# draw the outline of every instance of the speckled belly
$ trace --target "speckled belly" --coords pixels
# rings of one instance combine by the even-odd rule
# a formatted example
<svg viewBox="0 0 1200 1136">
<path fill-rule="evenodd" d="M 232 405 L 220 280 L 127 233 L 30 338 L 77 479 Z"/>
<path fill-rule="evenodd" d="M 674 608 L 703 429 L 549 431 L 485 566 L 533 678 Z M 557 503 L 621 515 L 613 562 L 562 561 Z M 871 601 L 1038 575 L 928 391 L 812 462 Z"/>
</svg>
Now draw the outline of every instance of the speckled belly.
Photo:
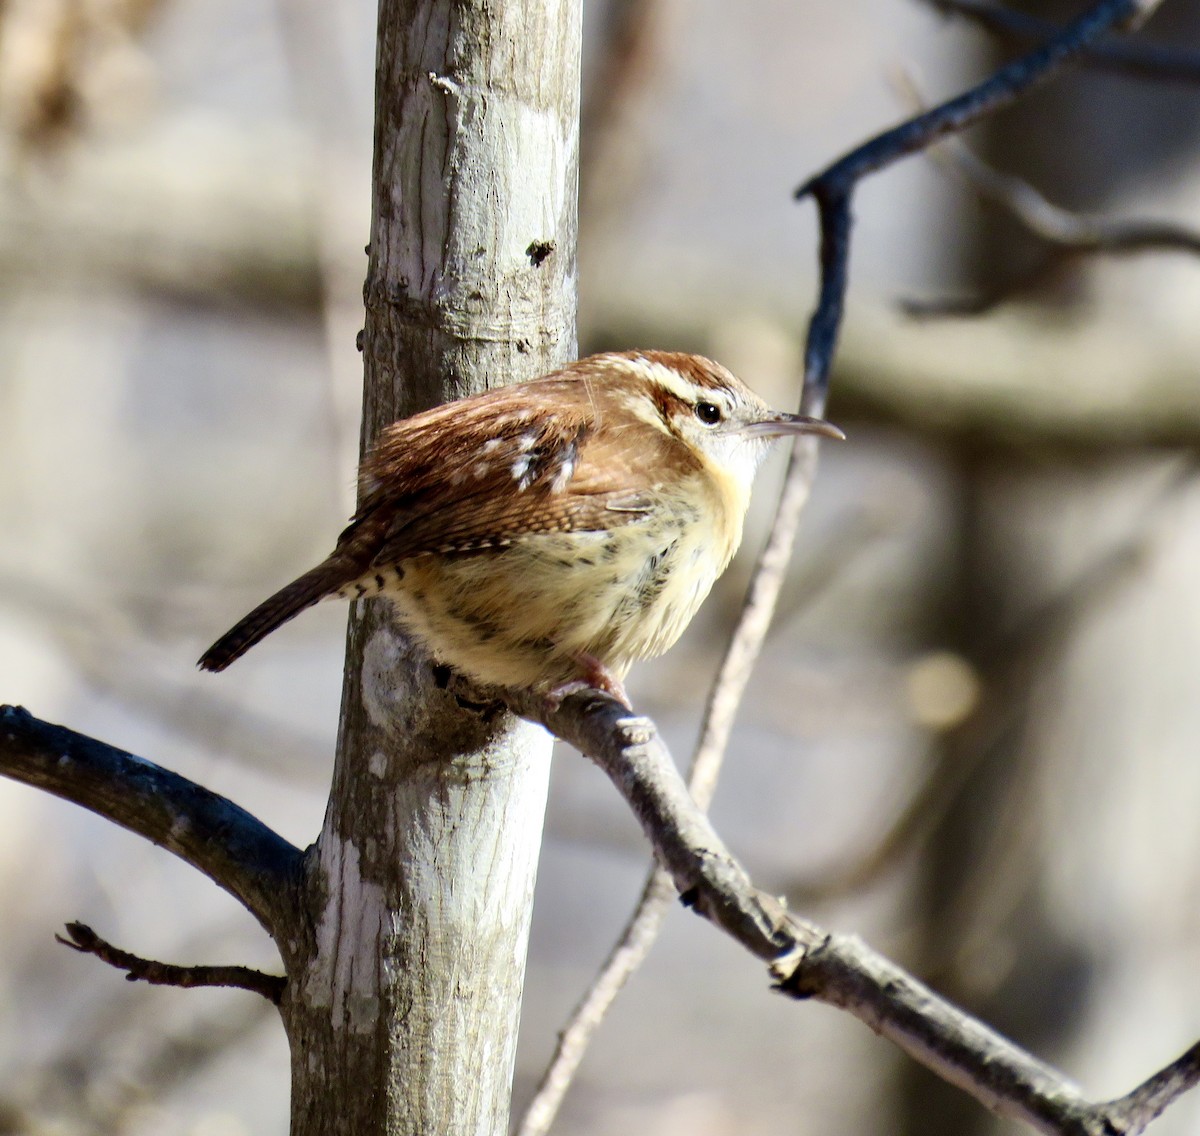
<svg viewBox="0 0 1200 1136">
<path fill-rule="evenodd" d="M 447 557 L 426 555 L 403 561 L 400 572 L 384 572 L 382 588 L 374 579 L 366 581 L 368 593 L 381 593 L 391 599 L 403 623 L 443 662 L 481 683 L 546 689 L 578 678 L 580 656 L 592 656 L 622 678 L 633 661 L 661 654 L 675 642 L 725 566 L 695 526 L 655 519 L 606 532 L 531 535 L 519 539 L 506 549 Z"/>
</svg>

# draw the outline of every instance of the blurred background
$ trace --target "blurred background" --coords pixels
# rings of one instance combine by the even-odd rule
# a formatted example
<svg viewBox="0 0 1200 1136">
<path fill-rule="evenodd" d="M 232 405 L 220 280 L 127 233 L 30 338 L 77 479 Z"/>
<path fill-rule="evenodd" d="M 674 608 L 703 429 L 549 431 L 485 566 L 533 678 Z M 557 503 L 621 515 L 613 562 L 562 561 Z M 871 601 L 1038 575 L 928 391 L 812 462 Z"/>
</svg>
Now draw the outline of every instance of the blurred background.
<svg viewBox="0 0 1200 1136">
<path fill-rule="evenodd" d="M 714 814 L 759 884 L 831 928 L 855 932 L 1069 1073 L 1094 1097 L 1121 1095 L 1200 1036 L 1200 600 L 1200 501 L 1194 452 L 1200 433 L 1200 263 L 1183 255 L 1063 257 L 929 159 L 916 158 L 866 183 L 859 196 L 849 313 L 829 410 L 851 441 L 827 447 L 778 620 L 740 717 Z M 345 610 L 334 604 L 306 614 L 221 677 L 196 673 L 198 653 L 256 601 L 324 555 L 351 509 L 361 368 L 355 349 L 368 230 L 374 7 L 365 0 L 5 0 L 0 23 L 0 698 L 155 760 L 233 798 L 300 846 L 318 834 L 333 759 Z M 807 174 L 912 108 L 901 71 L 934 100 L 978 79 L 1014 48 L 911 0 L 765 1 L 595 0 L 587 6 L 581 256 L 581 351 L 649 345 L 712 353 L 780 406 L 797 402 L 800 347 L 815 282 L 815 218 L 790 192 Z M 0 1133 L 235 1136 L 287 1131 L 288 1061 L 276 1013 L 251 994 L 147 988 L 52 942 L 69 918 L 150 958 L 279 967 L 271 943 L 234 901 L 164 852 L 47 795 L 0 781 Z M 685 911 L 672 912 L 661 944 L 601 1030 L 556 1128 L 581 1135 L 971 1134 L 1004 1129 L 842 1013 L 769 995 L 761 966 Z M 1155 76 L 1074 72 L 970 136 L 975 152 L 1068 208 L 1200 224 L 1200 87 Z M 601 774 L 565 751 L 556 761 L 531 950 L 515 1107 L 527 1101 L 559 1029 L 626 918 L 646 872 L 646 844 Z M 782 471 L 778 460 L 761 481 L 747 547 L 681 646 L 633 675 L 633 700 L 657 718 L 683 761 Z M 1142 38 L 1200 52 L 1200 1 L 1166 0 Z M 1154 1129 L 1165 1136 L 1199 1130 L 1197 1103 L 1185 1100 Z M 1079 8 L 1047 0 L 1030 8 L 1053 18 Z"/>
</svg>

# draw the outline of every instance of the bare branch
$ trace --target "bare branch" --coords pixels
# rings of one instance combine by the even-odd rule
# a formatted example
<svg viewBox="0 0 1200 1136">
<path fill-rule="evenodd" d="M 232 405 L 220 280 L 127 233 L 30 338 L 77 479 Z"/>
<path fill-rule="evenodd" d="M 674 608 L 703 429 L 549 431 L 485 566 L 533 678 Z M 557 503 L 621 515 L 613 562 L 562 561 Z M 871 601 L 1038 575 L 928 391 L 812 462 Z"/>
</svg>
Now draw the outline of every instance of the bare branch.
<svg viewBox="0 0 1200 1136">
<path fill-rule="evenodd" d="M 1155 44 L 1119 42 L 1107 40 L 1085 46 L 1080 53 L 1080 61 L 1091 68 L 1129 76 L 1141 80 L 1200 83 L 1200 54 Z M 1059 33 L 1062 26 L 1034 15 L 978 0 L 926 0 L 932 7 L 946 15 L 966 18 L 995 34 L 1024 41 L 1041 40 Z"/>
<path fill-rule="evenodd" d="M 259 994 L 278 1006 L 287 983 L 286 977 L 267 974 L 256 969 L 235 965 L 182 966 L 146 959 L 114 946 L 99 936 L 90 926 L 77 921 L 65 924 L 69 939 L 56 934 L 55 941 L 81 953 L 91 954 L 114 968 L 125 971 L 127 981 L 144 981 L 153 985 L 167 985 L 185 988 L 206 987 L 225 987 L 238 988 Z"/>
<path fill-rule="evenodd" d="M 1038 62 L 1034 55 L 1003 70 L 986 84 L 864 145 L 797 191 L 797 197 L 810 192 L 816 197 L 822 221 L 822 291 L 809 329 L 802 411 L 816 415 L 823 411 L 829 370 L 843 308 L 850 230 L 849 198 L 856 180 L 953 129 L 961 129 L 982 114 L 1006 104 L 1040 77 L 1035 66 L 1054 67 L 1058 62 Z M 770 624 L 790 556 L 799 517 L 809 493 L 816 466 L 816 447 L 810 444 L 795 449 L 767 544 L 757 566 L 739 622 L 731 639 L 706 706 L 704 726 L 691 769 L 689 786 L 696 803 L 705 810 L 711 802 L 736 712 Z M 590 1038 L 622 986 L 647 956 L 663 920 L 667 892 L 657 869 L 651 872 L 635 911 L 587 994 L 575 1009 L 519 1130 L 522 1136 L 536 1136 L 548 1130 Z M 901 136 L 904 129 L 923 122 L 928 135 L 915 145 Z M 824 190 L 844 176 L 845 184 L 837 193 L 825 197 Z M 890 157 L 881 156 L 881 146 L 897 143 L 909 149 L 897 148 Z"/>
<path fill-rule="evenodd" d="M 754 666 L 766 638 L 787 571 L 802 511 L 808 500 L 817 465 L 817 446 L 814 439 L 802 439 L 794 448 L 768 539 L 757 563 L 738 622 L 724 654 L 705 709 L 705 717 L 689 775 L 689 788 L 698 806 L 705 811 L 711 803 L 736 714 Z"/>
<path fill-rule="evenodd" d="M 1200 1082 L 1200 1042 L 1197 1042 L 1172 1063 L 1151 1077 L 1128 1095 L 1109 1104 L 1109 1111 L 1119 1131 L 1133 1133 L 1142 1131 L 1180 1096 Z"/>
<path fill-rule="evenodd" d="M 1084 255 L 1127 255 L 1172 252 L 1200 255 L 1200 232 L 1174 222 L 1139 219 L 1119 219 L 1097 214 L 1076 213 L 1053 204 L 1025 179 L 999 171 L 981 159 L 960 139 L 950 138 L 930 149 L 929 156 L 939 168 L 974 191 L 981 199 L 1003 210 L 1035 239 L 1050 247 L 1050 255 L 1034 271 L 1005 282 L 985 295 L 944 300 L 905 300 L 901 305 L 908 314 L 920 318 L 984 314 L 1006 300 L 1036 284 L 1067 259 Z M 925 105 L 912 75 L 903 72 L 897 79 L 908 98 L 919 108 Z"/>
<path fill-rule="evenodd" d="M 843 310 L 851 223 L 849 204 L 853 187 L 862 177 L 1003 105 L 1046 76 L 1077 48 L 1067 31 L 1055 42 L 1002 70 L 985 84 L 870 141 L 800 188 L 796 196 L 814 195 L 820 212 L 822 280 L 820 300 L 809 329 L 802 411 L 814 415 L 823 411 L 829 371 Z M 760 558 L 743 611 L 708 700 L 702 734 L 693 761 L 689 784 L 694 798 L 703 810 L 711 801 L 736 712 L 770 624 L 790 555 L 796 528 L 815 473 L 816 447 L 810 444 L 795 449 L 766 548 Z M 592 986 L 574 1011 L 519 1130 L 522 1136 L 538 1136 L 549 1128 L 589 1040 L 625 981 L 645 959 L 662 924 L 667 892 L 658 870 L 652 871 L 634 913 Z M 1090 14 L 1093 22 L 1105 20 L 1104 28 L 1135 17 L 1136 3 L 1123 16 L 1110 13 L 1111 3 Z M 1097 33 L 1085 19 L 1073 26 L 1081 42 Z"/>
<path fill-rule="evenodd" d="M 794 940 L 786 929 L 787 917 L 778 901 L 755 890 L 742 867 L 733 858 L 706 817 L 693 800 L 652 720 L 633 716 L 616 701 L 595 691 L 568 698 L 552 713 L 534 696 L 521 692 L 504 692 L 503 698 L 516 713 L 541 723 L 558 737 L 579 749 L 602 769 L 625 798 L 685 901 L 724 929 L 760 958 L 773 959 L 794 947 Z"/>
<path fill-rule="evenodd" d="M 855 183 L 868 174 L 1003 105 L 1052 73 L 1081 44 L 1118 23 L 1131 24 L 1146 17 L 1155 4 L 1134 2 L 1123 5 L 1100 4 L 1042 49 L 1009 66 L 972 91 L 865 144 L 796 191 L 798 197 L 813 194 L 821 217 L 821 295 L 809 329 L 802 409 L 808 413 L 821 413 L 844 303 L 851 222 L 850 199 Z M 702 736 L 693 761 L 689 784 L 696 804 L 703 810 L 711 801 L 734 717 L 774 612 L 798 521 L 815 473 L 815 446 L 795 451 L 766 549 L 759 561 L 746 602 L 707 703 Z M 645 959 L 661 927 L 670 891 L 662 868 L 652 870 L 633 914 L 590 989 L 574 1010 L 519 1129 L 520 1136 L 539 1136 L 549 1129 L 591 1037 L 627 979 Z"/>
<path fill-rule="evenodd" d="M 809 324 L 805 355 L 805 401 L 812 405 L 822 405 L 842 320 L 847 282 L 852 221 L 851 206 L 854 189 L 863 178 L 931 145 L 947 135 L 961 131 L 1048 80 L 1087 45 L 1114 28 L 1130 27 L 1146 19 L 1162 0 L 1100 0 L 1040 47 L 1004 66 L 983 83 L 868 140 L 802 184 L 795 193 L 797 199 L 812 196 L 819 211 L 821 238 L 821 280 L 819 301 Z"/>
<path fill-rule="evenodd" d="M 1036 238 L 1065 252 L 1125 255 L 1149 252 L 1180 252 L 1200 256 L 1200 232 L 1177 223 L 1144 219 L 1120 219 L 1097 214 L 1075 213 L 1052 203 L 1023 178 L 1003 173 L 988 165 L 958 139 L 945 143 L 947 155 L 965 182 L 982 198 L 1002 208 Z"/>
<path fill-rule="evenodd" d="M 630 805 L 684 900 L 756 956 L 769 962 L 779 989 L 797 999 L 815 999 L 847 1010 L 950 1083 L 956 1084 L 997 1114 L 1018 1119 L 1045 1133 L 1089 1136 L 1142 1130 L 1128 1125 L 1130 1117 L 1143 1126 L 1195 1083 L 1193 1055 L 1157 1075 L 1131 1096 L 1113 1104 L 1088 1102 L 1064 1077 L 956 1007 L 854 937 L 831 934 L 799 916 L 789 916 L 777 900 L 757 889 L 691 798 L 652 721 L 630 716 L 623 706 L 602 695 L 585 694 L 569 698 L 552 714 L 532 695 L 509 692 L 504 697 L 514 711 L 538 720 L 600 765 Z"/>
<path fill-rule="evenodd" d="M 277 940 L 294 916 L 293 893 L 301 862 L 301 852 L 248 812 L 227 799 L 150 762 L 69 729 L 36 719 L 23 708 L 0 706 L 0 774 L 72 801 L 171 851 L 236 897 Z"/>
</svg>

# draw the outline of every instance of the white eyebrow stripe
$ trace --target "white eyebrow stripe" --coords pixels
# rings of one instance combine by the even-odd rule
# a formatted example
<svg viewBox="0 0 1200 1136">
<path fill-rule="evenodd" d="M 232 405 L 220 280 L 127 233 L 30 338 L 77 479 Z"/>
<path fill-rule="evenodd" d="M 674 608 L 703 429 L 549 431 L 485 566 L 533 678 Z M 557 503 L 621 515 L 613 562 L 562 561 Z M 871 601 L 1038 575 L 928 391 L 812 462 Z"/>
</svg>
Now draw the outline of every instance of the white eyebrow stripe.
<svg viewBox="0 0 1200 1136">
<path fill-rule="evenodd" d="M 700 392 L 696 386 L 687 380 L 676 370 L 658 362 L 649 360 L 640 355 L 634 357 L 633 361 L 646 377 L 652 381 L 657 382 L 676 396 L 688 402 L 693 401 Z"/>
</svg>

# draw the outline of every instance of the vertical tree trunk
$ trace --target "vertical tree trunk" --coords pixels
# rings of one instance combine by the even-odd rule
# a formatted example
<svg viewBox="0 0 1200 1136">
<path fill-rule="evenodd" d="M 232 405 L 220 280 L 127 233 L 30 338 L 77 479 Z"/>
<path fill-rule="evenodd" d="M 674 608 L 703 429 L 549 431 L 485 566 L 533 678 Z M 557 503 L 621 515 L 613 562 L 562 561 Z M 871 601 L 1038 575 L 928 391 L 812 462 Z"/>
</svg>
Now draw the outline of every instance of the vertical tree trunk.
<svg viewBox="0 0 1200 1136">
<path fill-rule="evenodd" d="M 338 756 L 324 829 L 308 857 L 309 928 L 285 946 L 290 983 L 284 1011 L 293 1057 L 293 1133 L 297 1136 L 504 1133 L 551 742 L 542 730 L 499 713 L 481 720 L 439 689 L 430 666 L 398 632 L 384 603 L 367 601 L 352 614 Z M 364 446 L 388 423 L 433 403 L 544 373 L 575 354 L 575 256 L 580 0 L 380 0 L 373 217 L 366 293 Z"/>
</svg>

